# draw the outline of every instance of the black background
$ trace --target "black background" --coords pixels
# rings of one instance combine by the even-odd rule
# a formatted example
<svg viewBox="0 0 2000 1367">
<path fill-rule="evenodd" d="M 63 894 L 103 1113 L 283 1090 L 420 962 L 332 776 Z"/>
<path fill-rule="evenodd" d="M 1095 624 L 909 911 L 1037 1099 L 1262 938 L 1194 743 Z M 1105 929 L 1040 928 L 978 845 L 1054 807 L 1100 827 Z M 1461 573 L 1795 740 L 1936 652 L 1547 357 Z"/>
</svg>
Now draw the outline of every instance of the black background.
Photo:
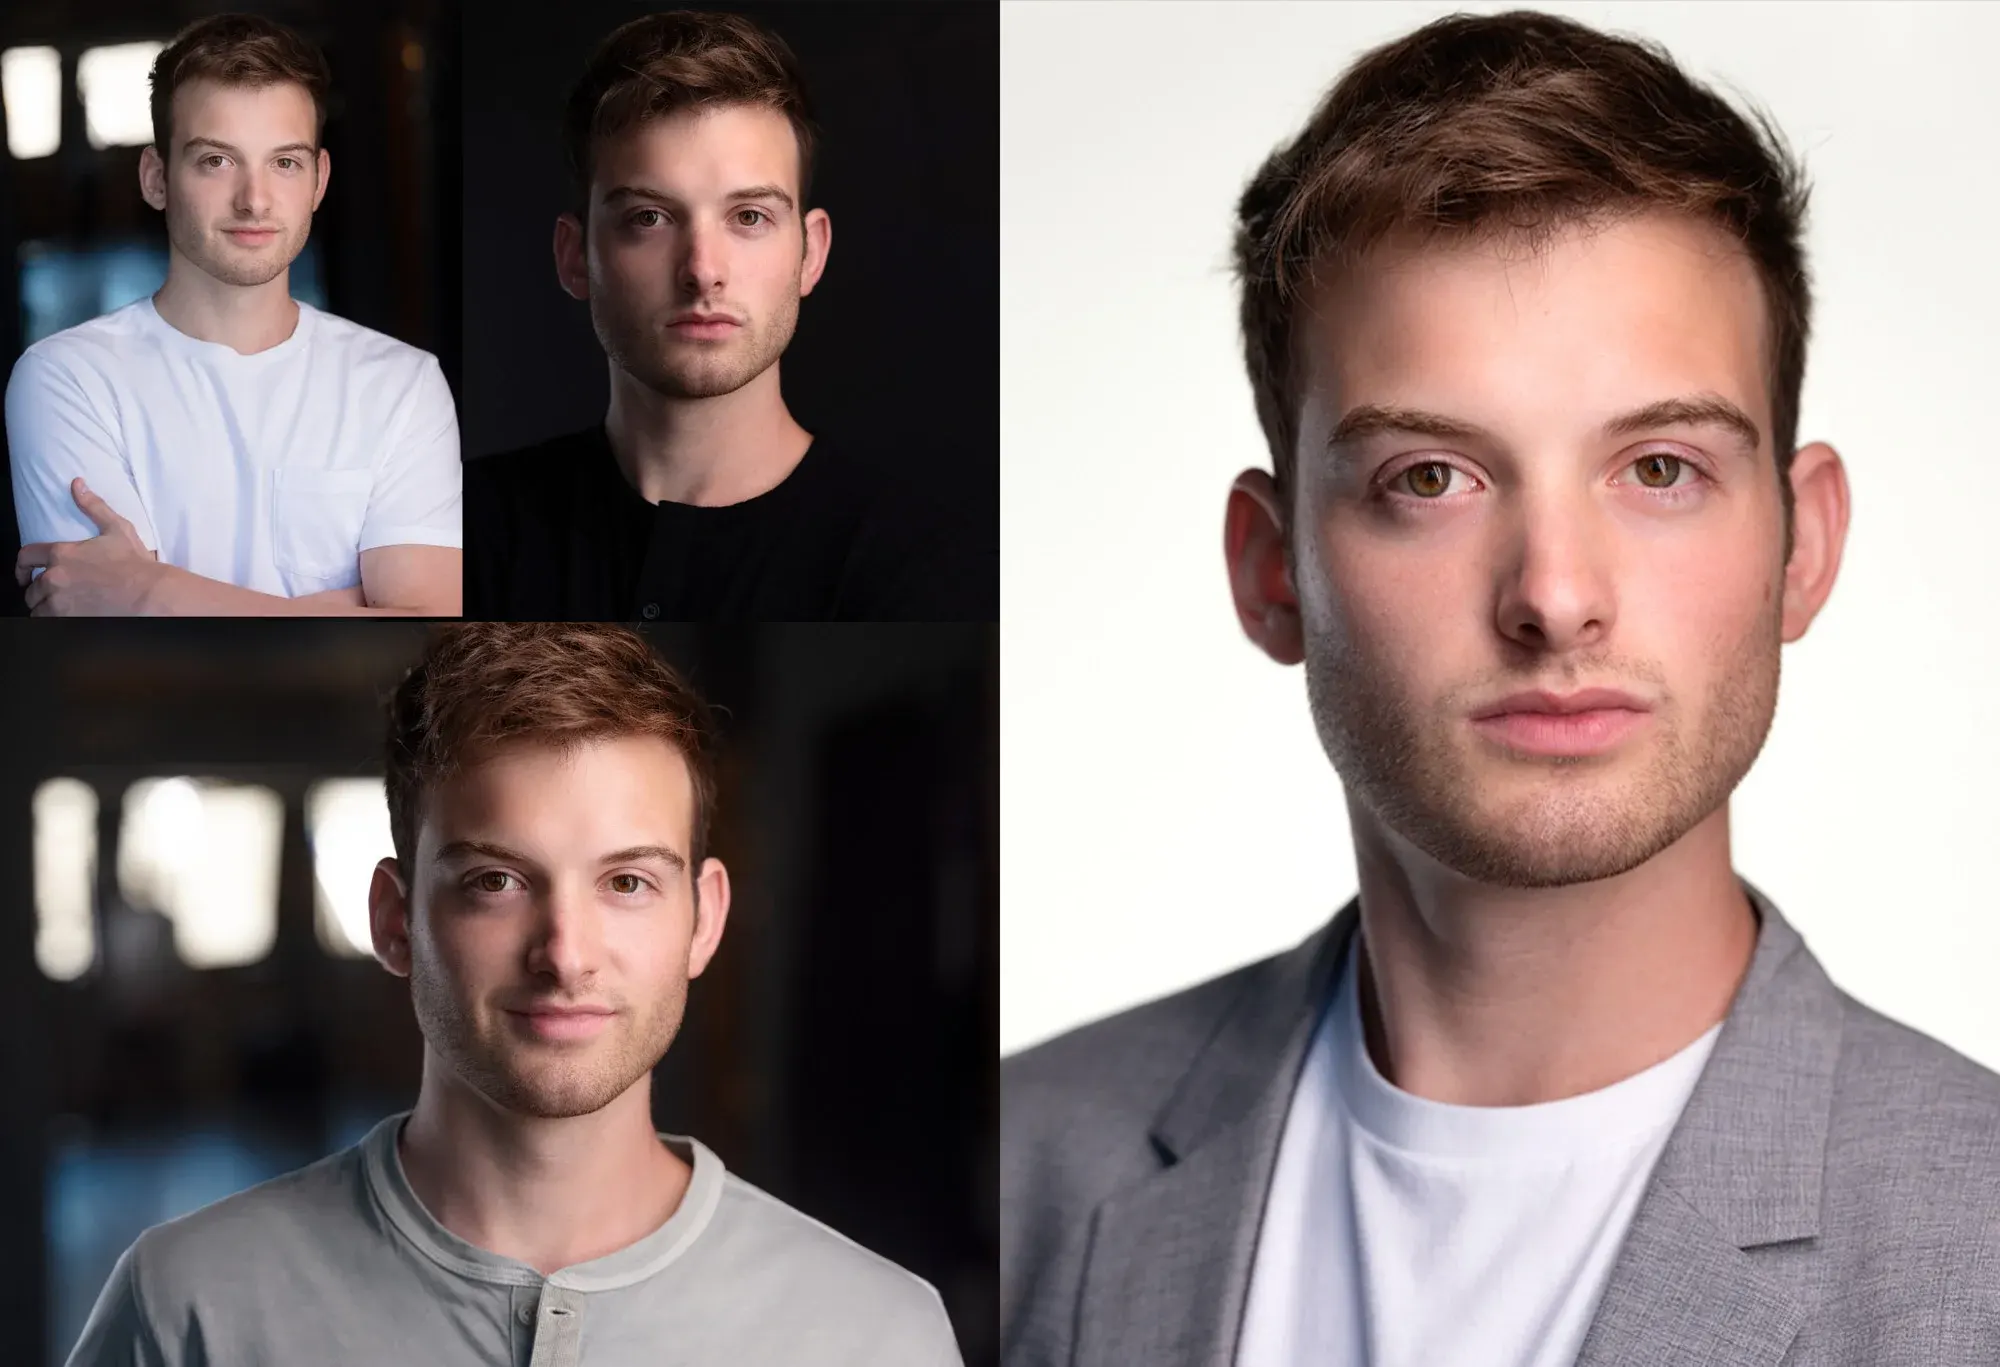
<svg viewBox="0 0 2000 1367">
<path fill-rule="evenodd" d="M 798 331 L 781 364 L 785 397 L 802 426 L 846 444 L 897 444 L 908 453 L 913 478 L 945 482 L 998 520 L 998 21 L 996 4 L 920 3 L 712 4 L 746 14 L 781 35 L 799 57 L 821 131 L 811 196 L 832 217 L 832 247 L 825 275 L 801 305 Z M 462 435 L 468 460 L 601 422 L 607 403 L 606 364 L 585 305 L 561 292 L 551 255 L 554 224 L 571 199 L 559 135 L 562 106 L 593 48 L 620 23 L 663 6 L 623 0 L 579 0 L 561 5 L 480 2 L 467 12 L 465 42 L 464 286 L 465 378 Z"/>
</svg>

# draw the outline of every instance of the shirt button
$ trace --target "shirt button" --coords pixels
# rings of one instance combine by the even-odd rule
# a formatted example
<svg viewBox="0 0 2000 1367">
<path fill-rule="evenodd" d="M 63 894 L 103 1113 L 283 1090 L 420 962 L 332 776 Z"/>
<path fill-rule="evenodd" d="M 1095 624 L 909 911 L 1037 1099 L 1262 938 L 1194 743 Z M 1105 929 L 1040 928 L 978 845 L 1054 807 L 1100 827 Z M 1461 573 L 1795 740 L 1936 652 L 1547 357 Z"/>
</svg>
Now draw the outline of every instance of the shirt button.
<svg viewBox="0 0 2000 1367">
<path fill-rule="evenodd" d="M 641 617 L 649 621 L 658 619 L 661 611 L 659 605 L 655 602 L 646 602 L 641 609 Z"/>
<path fill-rule="evenodd" d="M 532 1324 L 534 1317 L 534 1306 L 524 1301 L 520 1306 L 516 1316 L 523 1325 Z"/>
</svg>

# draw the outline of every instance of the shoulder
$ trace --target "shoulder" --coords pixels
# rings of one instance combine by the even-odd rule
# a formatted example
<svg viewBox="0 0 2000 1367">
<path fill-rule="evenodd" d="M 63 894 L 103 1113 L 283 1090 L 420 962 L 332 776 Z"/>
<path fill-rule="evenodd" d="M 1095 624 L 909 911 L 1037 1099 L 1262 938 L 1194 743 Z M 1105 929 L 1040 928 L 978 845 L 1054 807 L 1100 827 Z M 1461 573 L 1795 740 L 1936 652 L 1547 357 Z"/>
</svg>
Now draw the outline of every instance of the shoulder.
<svg viewBox="0 0 2000 1367">
<path fill-rule="evenodd" d="M 939 1294 L 924 1280 L 733 1174 L 727 1174 L 713 1229 L 730 1242 L 736 1265 L 758 1268 L 779 1283 L 773 1289 L 781 1299 L 789 1293 L 809 1296 L 812 1303 L 841 1305 L 847 1313 L 864 1318 L 879 1316 L 887 1323 L 936 1320 L 943 1313 Z"/>
<path fill-rule="evenodd" d="M 1918 1208 L 1927 1208 L 1931 1225 L 1977 1232 L 1996 1257 L 1992 1269 L 1996 1293 L 2000 1293 L 2000 1076 L 1938 1041 L 1887 1017 L 1842 993 L 1843 1025 L 1829 1136 L 1829 1196 L 1841 1191 L 1871 1203 L 1887 1203 L 1883 1214 L 1900 1219 L 1924 1219 Z"/>
<path fill-rule="evenodd" d="M 1096 1125 L 1108 1116 L 1146 1124 L 1235 1004 L 1272 973 L 1289 950 L 1075 1029 L 1001 1060 L 1003 1124 L 1012 1124 L 1017 1116 L 1039 1127 L 1074 1120 Z"/>
<path fill-rule="evenodd" d="M 601 428 L 592 428 L 548 438 L 534 444 L 488 455 L 468 458 L 465 462 L 465 477 L 468 491 L 476 485 L 494 493 L 526 491 L 542 494 L 573 485 L 586 463 L 604 452 Z"/>
<path fill-rule="evenodd" d="M 14 365 L 8 387 L 10 395 L 25 387 L 40 387 L 68 380 L 73 383 L 79 375 L 117 375 L 121 354 L 128 359 L 132 342 L 142 331 L 140 313 L 147 305 L 143 300 L 42 338 L 25 349 Z"/>
<path fill-rule="evenodd" d="M 218 1287 L 240 1294 L 291 1262 L 294 1251 L 329 1247 L 341 1225 L 352 1225 L 366 1195 L 358 1149 L 348 1149 L 145 1231 L 130 1249 L 131 1274 L 137 1298 L 157 1323 L 172 1323 L 184 1307 L 212 1299 Z"/>
<path fill-rule="evenodd" d="M 312 318 L 314 346 L 338 350 L 356 362 L 415 373 L 437 370 L 438 362 L 432 353 L 384 333 L 301 302 L 299 309 Z"/>
</svg>

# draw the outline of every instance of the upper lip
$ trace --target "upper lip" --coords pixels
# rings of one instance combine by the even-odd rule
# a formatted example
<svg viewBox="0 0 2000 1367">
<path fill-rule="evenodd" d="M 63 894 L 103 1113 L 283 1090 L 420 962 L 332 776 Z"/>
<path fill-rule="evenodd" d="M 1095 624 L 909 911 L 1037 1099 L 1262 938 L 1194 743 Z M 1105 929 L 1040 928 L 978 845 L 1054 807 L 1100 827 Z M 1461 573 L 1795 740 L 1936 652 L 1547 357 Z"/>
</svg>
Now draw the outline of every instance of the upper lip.
<svg viewBox="0 0 2000 1367">
<path fill-rule="evenodd" d="M 716 323 L 740 324 L 740 320 L 724 313 L 687 313 L 675 316 L 669 320 L 669 326 L 695 323 L 699 324 Z"/>
<path fill-rule="evenodd" d="M 1561 694 L 1545 690 L 1533 690 L 1512 694 L 1476 711 L 1473 718 L 1482 719 L 1517 713 L 1571 714 L 1604 709 L 1649 710 L 1648 705 L 1630 694 L 1607 688 L 1590 688 L 1567 694 Z"/>
<path fill-rule="evenodd" d="M 607 1006 L 549 1004 L 532 1004 L 518 1008 L 509 1008 L 520 1014 L 564 1016 L 602 1015 L 614 1014 L 613 1009 Z"/>
</svg>

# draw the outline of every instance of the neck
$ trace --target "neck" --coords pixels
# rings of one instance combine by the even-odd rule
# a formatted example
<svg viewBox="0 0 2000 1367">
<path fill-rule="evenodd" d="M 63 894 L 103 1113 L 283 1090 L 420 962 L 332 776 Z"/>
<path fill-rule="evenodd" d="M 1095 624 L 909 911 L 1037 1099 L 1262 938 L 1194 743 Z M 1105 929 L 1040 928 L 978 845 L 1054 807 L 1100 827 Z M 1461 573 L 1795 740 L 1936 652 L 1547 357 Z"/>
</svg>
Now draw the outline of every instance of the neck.
<svg viewBox="0 0 2000 1367">
<path fill-rule="evenodd" d="M 292 336 L 299 318 L 298 306 L 289 295 L 289 268 L 261 286 L 238 286 L 219 282 L 175 251 L 171 251 L 167 281 L 153 297 L 156 310 L 163 320 L 180 332 L 200 340 L 225 345 L 242 354 L 252 354 L 274 347 Z"/>
<path fill-rule="evenodd" d="M 531 1118 L 504 1111 L 448 1073 L 441 1061 L 427 1049 L 419 1099 L 399 1138 L 399 1152 L 410 1186 L 429 1213 L 449 1231 L 477 1247 L 531 1265 L 544 1275 L 618 1251 L 658 1229 L 677 1209 L 692 1177 L 690 1166 L 659 1141 L 650 1118 L 650 1074 L 596 1113 L 564 1119 Z"/>
<path fill-rule="evenodd" d="M 778 367 L 775 363 L 743 387 L 727 394 L 697 399 L 668 398 L 639 383 L 615 364 L 610 366 L 611 396 L 605 428 L 623 476 L 647 501 L 719 506 L 743 501 L 769 491 L 788 476 L 804 456 L 812 438 L 791 416 L 780 393 Z"/>
<path fill-rule="evenodd" d="M 1727 808 L 1720 808 L 1669 848 L 1628 873 L 1596 882 L 1556 888 L 1502 888 L 1469 882 L 1415 850 L 1350 802 L 1361 888 L 1360 991 L 1366 1045 L 1380 1072 L 1407 1093 L 1435 1101 L 1478 1106 L 1528 1105 L 1596 1091 L 1659 1063 L 1693 1042 L 1725 1016 L 1755 950 L 1757 919 L 1731 868 Z"/>
</svg>

